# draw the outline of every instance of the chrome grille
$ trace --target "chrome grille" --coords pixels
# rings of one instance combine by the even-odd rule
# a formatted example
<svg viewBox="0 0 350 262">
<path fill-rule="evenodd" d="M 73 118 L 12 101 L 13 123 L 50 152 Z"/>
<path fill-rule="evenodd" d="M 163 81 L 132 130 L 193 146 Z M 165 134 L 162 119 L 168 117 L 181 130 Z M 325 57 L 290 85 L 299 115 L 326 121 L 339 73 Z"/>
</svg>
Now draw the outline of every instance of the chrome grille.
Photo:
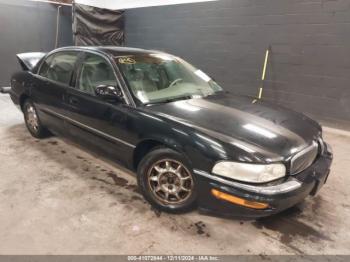
<svg viewBox="0 0 350 262">
<path fill-rule="evenodd" d="M 290 170 L 292 175 L 296 174 L 301 172 L 310 166 L 314 161 L 317 156 L 318 152 L 318 145 L 316 141 L 312 141 L 314 142 L 309 146 L 294 155 L 291 160 L 291 166 Z"/>
</svg>

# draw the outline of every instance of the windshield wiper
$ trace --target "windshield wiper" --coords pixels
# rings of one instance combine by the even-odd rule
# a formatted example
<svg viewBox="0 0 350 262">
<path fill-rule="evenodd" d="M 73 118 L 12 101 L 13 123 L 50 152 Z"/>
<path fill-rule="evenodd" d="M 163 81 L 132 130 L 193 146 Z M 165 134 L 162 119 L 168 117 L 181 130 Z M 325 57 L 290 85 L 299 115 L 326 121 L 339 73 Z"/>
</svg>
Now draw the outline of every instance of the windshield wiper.
<svg viewBox="0 0 350 262">
<path fill-rule="evenodd" d="M 176 101 L 183 100 L 191 99 L 192 97 L 192 95 L 185 95 L 187 96 L 182 96 L 173 98 L 169 98 L 164 100 L 149 102 L 145 103 L 145 105 L 162 104 Z"/>
</svg>

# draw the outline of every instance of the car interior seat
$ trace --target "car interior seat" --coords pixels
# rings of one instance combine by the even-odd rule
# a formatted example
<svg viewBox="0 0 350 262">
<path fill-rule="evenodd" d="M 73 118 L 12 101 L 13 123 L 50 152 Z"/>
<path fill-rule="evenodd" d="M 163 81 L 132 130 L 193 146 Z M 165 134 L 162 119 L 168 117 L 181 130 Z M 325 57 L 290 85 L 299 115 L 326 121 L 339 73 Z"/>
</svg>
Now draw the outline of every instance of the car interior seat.
<svg viewBox="0 0 350 262">
<path fill-rule="evenodd" d="M 85 92 L 92 94 L 94 94 L 95 91 L 94 90 L 93 81 L 92 83 L 91 77 L 93 73 L 93 68 L 92 66 L 88 64 L 84 64 L 82 67 L 79 82 L 79 89 Z"/>
</svg>

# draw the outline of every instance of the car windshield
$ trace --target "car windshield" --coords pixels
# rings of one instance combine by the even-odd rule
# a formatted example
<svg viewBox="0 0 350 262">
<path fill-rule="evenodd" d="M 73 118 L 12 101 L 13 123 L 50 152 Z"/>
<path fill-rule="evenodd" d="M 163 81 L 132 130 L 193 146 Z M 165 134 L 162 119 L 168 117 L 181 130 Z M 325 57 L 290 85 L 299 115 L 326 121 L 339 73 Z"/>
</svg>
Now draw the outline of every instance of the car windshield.
<svg viewBox="0 0 350 262">
<path fill-rule="evenodd" d="M 151 54 L 120 56 L 115 57 L 115 60 L 122 72 L 126 81 L 133 93 L 143 104 L 148 104 L 168 102 L 182 99 L 186 99 L 207 96 L 222 90 L 220 86 L 202 71 L 195 68 L 191 65 L 180 58 L 166 54 L 155 53 Z"/>
</svg>

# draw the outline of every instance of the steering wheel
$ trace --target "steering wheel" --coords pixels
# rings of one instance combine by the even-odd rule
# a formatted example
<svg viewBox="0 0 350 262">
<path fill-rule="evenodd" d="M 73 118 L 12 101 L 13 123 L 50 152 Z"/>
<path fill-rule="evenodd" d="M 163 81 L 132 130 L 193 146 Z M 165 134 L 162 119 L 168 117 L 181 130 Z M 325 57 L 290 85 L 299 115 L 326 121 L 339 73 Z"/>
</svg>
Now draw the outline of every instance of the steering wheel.
<svg viewBox="0 0 350 262">
<path fill-rule="evenodd" d="M 168 87 L 169 88 L 173 86 L 179 82 L 183 80 L 184 79 L 179 78 L 177 79 L 176 79 L 173 81 L 172 81 Z"/>
</svg>

